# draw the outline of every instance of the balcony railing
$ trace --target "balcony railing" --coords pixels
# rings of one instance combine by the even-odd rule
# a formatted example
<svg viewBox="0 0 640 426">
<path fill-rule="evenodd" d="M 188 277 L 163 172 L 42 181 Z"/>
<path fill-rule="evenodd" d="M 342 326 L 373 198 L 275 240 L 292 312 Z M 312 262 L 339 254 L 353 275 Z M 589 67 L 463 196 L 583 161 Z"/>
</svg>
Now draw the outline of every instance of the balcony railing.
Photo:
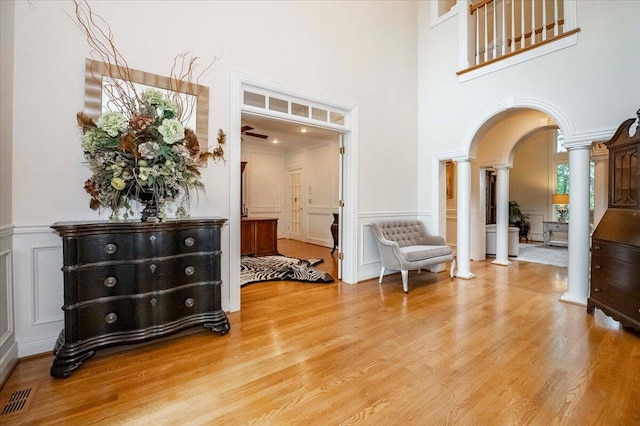
<svg viewBox="0 0 640 426">
<path fill-rule="evenodd" d="M 549 43 L 579 31 L 575 26 L 574 5 L 571 9 L 569 19 L 565 18 L 567 0 L 480 0 L 469 2 L 467 21 L 467 30 L 466 69 L 457 74 L 463 73 L 471 69 L 488 64 Z"/>
</svg>

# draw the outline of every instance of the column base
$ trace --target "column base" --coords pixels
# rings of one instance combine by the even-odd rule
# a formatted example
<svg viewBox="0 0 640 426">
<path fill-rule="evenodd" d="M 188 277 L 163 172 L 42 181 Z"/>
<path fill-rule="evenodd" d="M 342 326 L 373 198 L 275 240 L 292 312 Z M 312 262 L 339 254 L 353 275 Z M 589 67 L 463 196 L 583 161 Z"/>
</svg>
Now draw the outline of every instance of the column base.
<svg viewBox="0 0 640 426">
<path fill-rule="evenodd" d="M 566 292 L 560 297 L 560 301 L 568 303 L 586 307 L 587 305 L 587 297 L 580 297 L 574 296 Z"/>
<path fill-rule="evenodd" d="M 510 261 L 506 260 L 507 261 L 497 260 L 497 259 L 490 262 L 493 264 L 503 266 L 511 266 L 514 264 Z"/>
<path fill-rule="evenodd" d="M 456 273 L 455 276 L 457 278 L 461 278 L 467 280 L 468 280 L 472 279 L 476 277 L 476 275 L 470 272 L 466 273 Z"/>
</svg>

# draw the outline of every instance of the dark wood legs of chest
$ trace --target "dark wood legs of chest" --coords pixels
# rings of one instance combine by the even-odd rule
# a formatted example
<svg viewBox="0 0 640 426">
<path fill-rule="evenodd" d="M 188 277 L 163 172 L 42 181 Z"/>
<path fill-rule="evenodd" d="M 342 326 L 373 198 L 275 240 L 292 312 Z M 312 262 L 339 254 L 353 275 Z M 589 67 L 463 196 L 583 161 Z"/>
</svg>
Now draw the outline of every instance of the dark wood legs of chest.
<svg viewBox="0 0 640 426">
<path fill-rule="evenodd" d="M 202 324 L 204 328 L 209 329 L 213 332 L 222 336 L 228 333 L 230 329 L 230 324 L 223 310 L 201 315 L 196 318 L 188 318 L 174 323 L 148 329 L 103 336 L 97 339 L 92 339 L 69 344 L 65 343 L 65 329 L 60 333 L 53 351 L 54 359 L 50 371 L 50 375 L 55 378 L 66 378 L 70 376 L 71 372 L 77 369 L 87 360 L 94 356 L 96 350 L 124 343 L 137 343 L 167 334 L 176 332 L 188 327 L 191 323 Z"/>
<path fill-rule="evenodd" d="M 52 366 L 50 370 L 50 375 L 55 378 L 65 378 L 69 377 L 72 371 L 80 367 L 84 361 L 92 357 L 96 352 L 92 350 L 88 350 L 68 356 L 63 356 L 64 353 L 70 351 L 65 347 L 64 330 L 63 328 L 58 338 L 53 351 L 54 359 Z"/>
</svg>

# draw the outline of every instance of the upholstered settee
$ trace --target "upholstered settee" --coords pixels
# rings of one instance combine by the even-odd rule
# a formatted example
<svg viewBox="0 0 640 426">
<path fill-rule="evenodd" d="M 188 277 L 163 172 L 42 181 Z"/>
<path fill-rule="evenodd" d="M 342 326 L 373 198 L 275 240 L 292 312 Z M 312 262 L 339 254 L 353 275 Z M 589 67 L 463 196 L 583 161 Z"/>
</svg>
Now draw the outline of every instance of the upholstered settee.
<svg viewBox="0 0 640 426">
<path fill-rule="evenodd" d="M 408 294 L 408 271 L 433 267 L 451 261 L 450 275 L 453 277 L 455 262 L 451 248 L 445 242 L 444 238 L 429 234 L 422 221 L 416 220 L 390 220 L 373 223 L 371 225 L 379 249 L 381 260 L 381 271 L 379 280 L 380 284 L 387 269 L 401 271 L 404 292 Z"/>
</svg>

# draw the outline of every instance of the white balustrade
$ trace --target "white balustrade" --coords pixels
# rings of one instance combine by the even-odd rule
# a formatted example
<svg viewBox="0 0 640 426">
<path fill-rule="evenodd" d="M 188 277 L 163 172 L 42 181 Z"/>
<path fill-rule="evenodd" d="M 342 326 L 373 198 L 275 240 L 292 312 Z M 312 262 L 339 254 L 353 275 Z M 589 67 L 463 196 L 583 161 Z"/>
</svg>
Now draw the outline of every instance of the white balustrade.
<svg viewBox="0 0 640 426">
<path fill-rule="evenodd" d="M 564 15 L 564 0 L 481 0 L 469 4 L 469 31 L 473 41 L 469 43 L 475 51 L 473 56 L 475 61 L 470 66 L 481 65 L 552 40 L 560 36 L 566 32 Z"/>
</svg>

